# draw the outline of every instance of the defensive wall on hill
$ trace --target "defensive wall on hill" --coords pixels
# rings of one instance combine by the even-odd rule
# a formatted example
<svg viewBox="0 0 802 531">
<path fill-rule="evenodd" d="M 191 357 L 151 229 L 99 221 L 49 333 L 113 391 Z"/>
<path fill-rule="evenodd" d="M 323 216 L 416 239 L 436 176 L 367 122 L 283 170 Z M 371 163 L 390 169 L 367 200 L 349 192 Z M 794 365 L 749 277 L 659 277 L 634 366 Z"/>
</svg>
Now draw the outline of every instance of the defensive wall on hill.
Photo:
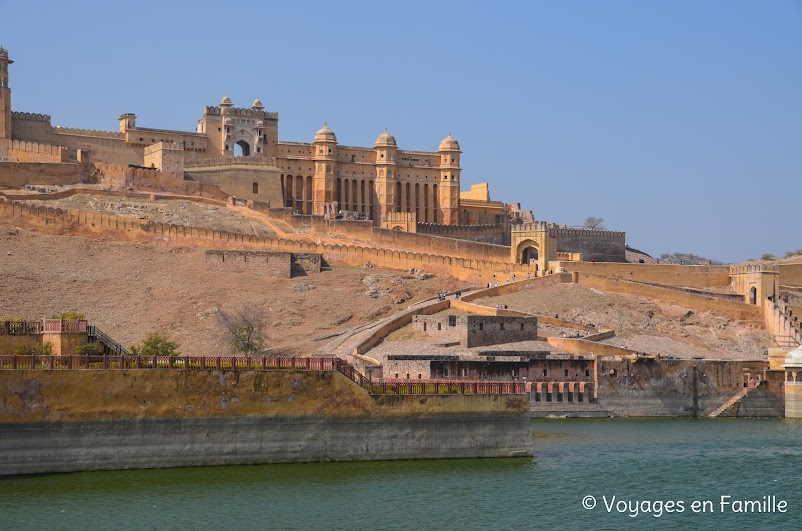
<svg viewBox="0 0 802 531">
<path fill-rule="evenodd" d="M 27 185 L 61 185 L 76 184 L 82 182 L 85 177 L 85 168 L 77 163 L 43 162 L 22 162 L 0 161 L 0 188 L 21 188 Z"/>
<path fill-rule="evenodd" d="M 405 459 L 531 456 L 533 448 L 526 395 L 440 395 L 434 396 L 398 395 L 374 396 L 336 371 L 187 370 L 129 369 L 125 370 L 4 370 L 0 382 L 0 400 L 5 406 L 0 412 L 0 476 L 6 475 L 97 470 L 238 464 Z"/>
<path fill-rule="evenodd" d="M 447 225 L 416 222 L 416 233 L 440 236 L 456 239 L 461 239 L 506 246 L 510 245 L 509 236 L 509 224 L 461 225 Z"/>
<path fill-rule="evenodd" d="M 254 201 L 254 210 L 261 211 L 274 219 L 280 219 L 301 230 L 334 235 L 357 241 L 362 245 L 416 253 L 434 254 L 453 257 L 496 262 L 509 262 L 509 247 L 465 240 L 392 230 L 373 226 L 371 221 L 326 220 L 322 216 L 294 215 L 287 209 L 274 209 L 260 210 L 264 207 Z M 528 271 L 531 269 L 527 267 L 522 270 Z"/>
<path fill-rule="evenodd" d="M 585 260 L 581 262 L 562 262 L 558 265 L 569 271 L 573 271 L 600 276 L 612 277 L 673 286 L 696 288 L 730 286 L 730 272 L 728 266 L 694 266 L 658 264 L 602 263 L 591 263 L 584 256 Z"/>
<path fill-rule="evenodd" d="M 781 264 L 777 265 L 777 269 L 779 272 L 779 282 L 781 286 L 802 287 L 802 263 L 798 264 Z"/>
<path fill-rule="evenodd" d="M 202 245 L 214 248 L 236 248 L 269 249 L 300 253 L 311 253 L 322 254 L 327 261 L 342 262 L 352 266 L 360 266 L 368 262 L 377 266 L 405 270 L 416 268 L 434 273 L 447 274 L 463 280 L 485 282 L 495 276 L 509 276 L 514 272 L 521 276 L 530 270 L 528 266 L 499 261 L 476 260 L 425 253 L 420 253 L 361 246 L 317 243 L 279 238 L 263 238 L 246 234 L 180 225 L 158 223 L 106 214 L 41 207 L 17 201 L 0 201 L 0 216 L 13 224 L 21 224 L 26 228 L 60 234 L 65 230 L 76 230 L 80 235 L 113 237 L 125 240 L 140 241 L 156 241 L 186 245 Z M 478 244 L 453 240 L 459 244 Z"/>
<path fill-rule="evenodd" d="M 5 157 L 11 159 L 15 159 L 20 162 L 49 162 L 53 163 L 65 162 L 69 162 L 69 149 L 62 146 L 15 140 L 8 140 L 6 146 L 0 145 L 0 157 Z"/>
<path fill-rule="evenodd" d="M 625 247 L 625 232 L 561 228 L 549 228 L 550 235 L 557 238 L 557 251 L 582 253 L 583 259 L 587 261 L 594 260 L 602 262 L 626 262 Z"/>
<path fill-rule="evenodd" d="M 763 326 L 763 317 L 761 307 L 759 306 L 719 299 L 714 297 L 696 294 L 643 283 L 634 282 L 619 278 L 605 277 L 584 273 L 578 273 L 578 284 L 606 291 L 641 296 L 665 301 L 700 312 L 708 311 L 740 321 L 747 325 L 752 323 L 756 326 Z"/>
</svg>

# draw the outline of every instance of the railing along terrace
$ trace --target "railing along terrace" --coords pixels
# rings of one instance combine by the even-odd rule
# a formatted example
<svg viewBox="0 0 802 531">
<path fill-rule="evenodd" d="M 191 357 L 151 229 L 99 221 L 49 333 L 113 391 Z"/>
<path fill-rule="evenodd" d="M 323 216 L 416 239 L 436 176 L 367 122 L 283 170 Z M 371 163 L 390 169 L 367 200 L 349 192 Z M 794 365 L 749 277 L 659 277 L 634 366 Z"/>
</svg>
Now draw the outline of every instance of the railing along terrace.
<svg viewBox="0 0 802 531">
<path fill-rule="evenodd" d="M 0 320 L 0 335 L 34 335 L 42 333 L 42 321 L 3 320 Z"/>
<path fill-rule="evenodd" d="M 47 333 L 51 332 L 55 333 L 70 332 L 87 332 L 87 321 L 82 319 L 44 319 L 43 331 Z"/>
<path fill-rule="evenodd" d="M 458 394 L 527 394 L 526 384 L 518 382 L 503 382 L 456 380 L 376 381 L 370 380 L 345 361 L 335 357 L 286 357 L 264 356 L 183 356 L 179 357 L 165 356 L 108 355 L 102 356 L 75 355 L 55 356 L 20 355 L 0 355 L 0 370 L 116 370 L 139 369 L 194 370 L 281 370 L 338 371 L 373 395 L 435 395 Z"/>
</svg>

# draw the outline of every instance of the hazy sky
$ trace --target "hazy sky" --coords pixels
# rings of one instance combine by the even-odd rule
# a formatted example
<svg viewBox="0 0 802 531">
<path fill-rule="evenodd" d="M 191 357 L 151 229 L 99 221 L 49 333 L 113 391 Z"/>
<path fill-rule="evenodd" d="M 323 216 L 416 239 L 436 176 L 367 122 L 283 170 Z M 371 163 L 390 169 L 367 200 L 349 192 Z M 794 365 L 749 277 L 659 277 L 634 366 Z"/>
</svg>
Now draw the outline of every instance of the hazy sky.
<svg viewBox="0 0 802 531">
<path fill-rule="evenodd" d="M 255 96 L 280 115 L 280 139 L 309 142 L 325 120 L 343 144 L 370 146 L 387 125 L 402 149 L 435 150 L 440 139 L 451 131 L 462 147 L 462 187 L 489 180 L 493 199 L 521 203 L 541 220 L 579 226 L 588 215 L 605 217 L 609 229 L 626 231 L 628 244 L 652 254 L 685 250 L 727 262 L 802 247 L 802 1 L 749 1 L 355 2 L 246 2 L 49 2 L 0 0 L 0 44 L 10 50 L 13 110 L 49 113 L 55 125 L 116 131 L 118 115 L 133 111 L 140 126 L 194 130 L 204 105 L 215 105 L 228 94 L 237 106 L 249 107 Z"/>
</svg>

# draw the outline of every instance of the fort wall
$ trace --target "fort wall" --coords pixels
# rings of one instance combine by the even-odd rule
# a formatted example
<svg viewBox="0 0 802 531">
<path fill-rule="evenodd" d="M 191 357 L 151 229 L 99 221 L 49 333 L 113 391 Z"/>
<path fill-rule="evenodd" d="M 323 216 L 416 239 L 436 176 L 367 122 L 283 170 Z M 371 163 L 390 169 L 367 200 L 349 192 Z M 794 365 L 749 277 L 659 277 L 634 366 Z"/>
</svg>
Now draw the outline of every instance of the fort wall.
<svg viewBox="0 0 802 531">
<path fill-rule="evenodd" d="M 582 253 L 583 259 L 587 261 L 594 260 L 601 262 L 626 262 L 625 245 L 625 232 L 620 232 L 577 229 L 549 228 L 550 235 L 557 238 L 557 251 Z"/>
<path fill-rule="evenodd" d="M 0 161 L 0 188 L 20 188 L 26 185 L 63 185 L 80 183 L 84 179 L 85 173 L 84 169 L 80 164 L 74 163 L 39 162 L 22 162 Z"/>
<path fill-rule="evenodd" d="M 802 287 L 802 264 L 780 264 L 776 266 L 779 273 L 779 282 L 781 286 Z"/>
<path fill-rule="evenodd" d="M 495 276 L 523 275 L 530 269 L 526 266 L 500 261 L 475 260 L 425 253 L 420 253 L 351 245 L 328 244 L 278 238 L 264 238 L 242 233 L 229 232 L 189 226 L 158 223 L 112 215 L 35 206 L 17 201 L 0 202 L 0 216 L 12 224 L 48 233 L 62 234 L 65 229 L 86 237 L 104 237 L 132 241 L 150 241 L 188 245 L 201 245 L 212 248 L 225 249 L 266 249 L 299 253 L 311 253 L 322 254 L 324 259 L 358 267 L 368 262 L 377 266 L 405 270 L 416 268 L 434 273 L 447 274 L 466 281 L 486 282 Z"/>
<path fill-rule="evenodd" d="M 345 237 L 359 242 L 367 246 L 373 245 L 387 249 L 402 250 L 407 252 L 431 254 L 488 261 L 509 262 L 509 248 L 505 246 L 435 236 L 374 227 L 370 221 L 325 220 L 322 216 L 304 216 L 294 215 L 286 209 L 268 209 L 265 213 L 273 218 L 283 220 L 297 228 L 314 231 L 323 234 L 330 234 Z M 531 268 L 522 266 L 524 271 L 531 271 Z"/>
<path fill-rule="evenodd" d="M 509 245 L 509 224 L 466 225 L 448 225 L 425 223 L 416 223 L 416 233 L 423 234 L 442 236 L 448 238 L 468 240 L 497 245 Z"/>
<path fill-rule="evenodd" d="M 763 326 L 762 309 L 758 306 L 724 300 L 671 289 L 659 286 L 633 282 L 619 278 L 605 277 L 583 273 L 578 274 L 578 284 L 606 291 L 634 295 L 656 299 L 672 303 L 699 312 L 709 311 L 735 320 L 742 321 L 746 324 L 752 323 L 756 326 Z"/>
<path fill-rule="evenodd" d="M 49 162 L 53 163 L 64 162 L 69 162 L 69 151 L 67 148 L 50 144 L 12 140 L 8 146 L 6 155 L 8 158 L 15 159 L 20 162 Z"/>
<path fill-rule="evenodd" d="M 586 256 L 584 262 L 562 262 L 558 265 L 569 271 L 573 271 L 600 276 L 613 277 L 631 280 L 683 287 L 700 288 L 730 286 L 730 272 L 728 266 L 696 266 L 657 264 L 639 264 L 595 263 L 589 262 Z"/>
</svg>

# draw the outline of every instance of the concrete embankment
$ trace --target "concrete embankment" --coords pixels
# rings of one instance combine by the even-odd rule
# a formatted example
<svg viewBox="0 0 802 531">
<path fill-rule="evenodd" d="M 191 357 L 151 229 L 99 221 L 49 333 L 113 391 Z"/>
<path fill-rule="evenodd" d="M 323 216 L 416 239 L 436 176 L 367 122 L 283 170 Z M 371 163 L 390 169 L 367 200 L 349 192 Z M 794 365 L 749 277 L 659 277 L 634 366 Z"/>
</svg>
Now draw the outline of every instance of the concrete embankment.
<svg viewBox="0 0 802 531">
<path fill-rule="evenodd" d="M 533 448 L 526 395 L 495 395 L 389 396 L 373 397 L 339 373 L 324 371 L 145 370 L 32 370 L 0 371 L 0 475 L 96 470 L 237 464 L 406 459 L 532 456 Z"/>
</svg>

